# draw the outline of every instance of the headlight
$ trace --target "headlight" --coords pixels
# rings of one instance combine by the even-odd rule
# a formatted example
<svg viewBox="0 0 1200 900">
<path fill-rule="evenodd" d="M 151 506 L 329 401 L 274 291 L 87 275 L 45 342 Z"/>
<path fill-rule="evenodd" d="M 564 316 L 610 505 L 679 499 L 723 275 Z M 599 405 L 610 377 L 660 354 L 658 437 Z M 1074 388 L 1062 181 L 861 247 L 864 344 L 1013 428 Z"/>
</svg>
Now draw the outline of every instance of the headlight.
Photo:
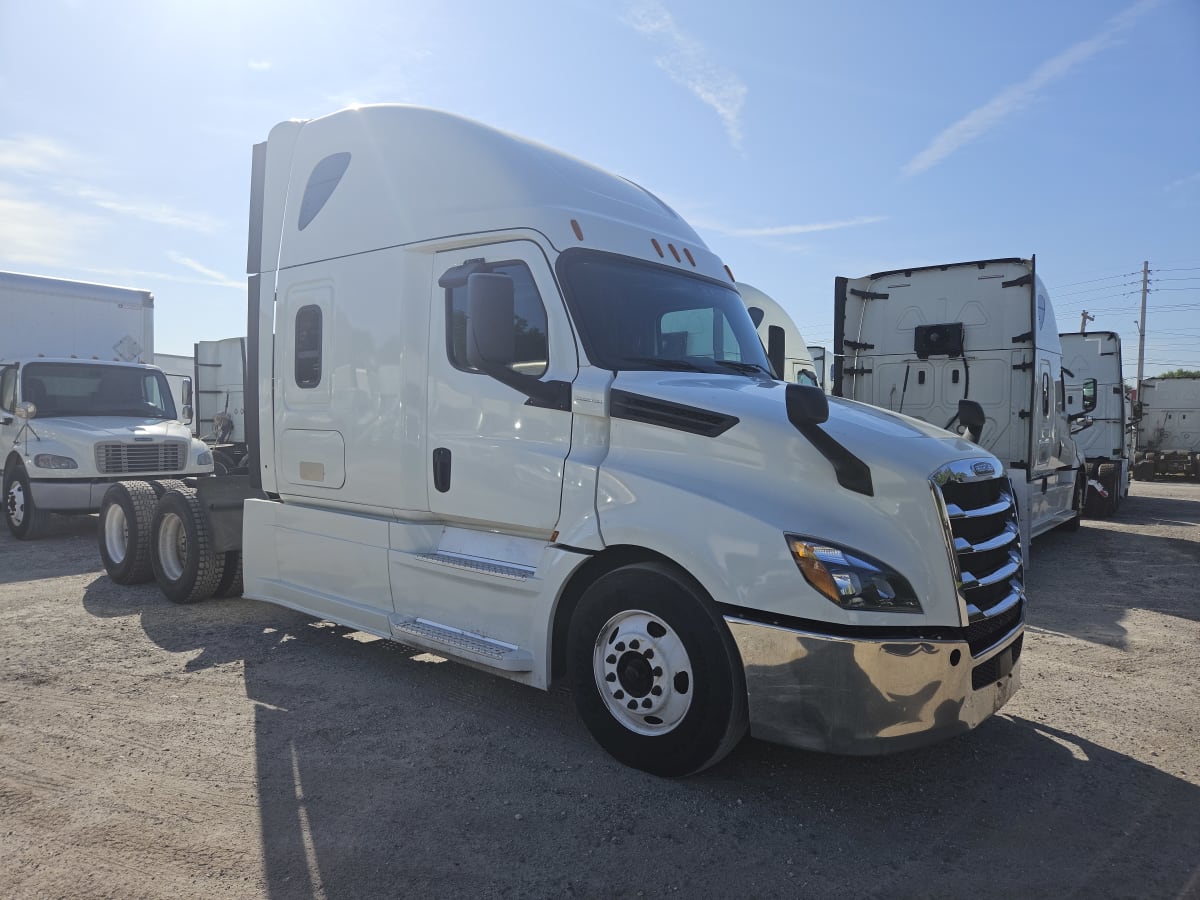
<svg viewBox="0 0 1200 900">
<path fill-rule="evenodd" d="M 213 465 L 214 460 L 212 452 L 207 450 L 200 453 L 197 458 L 197 464 L 202 466 Z"/>
<path fill-rule="evenodd" d="M 72 458 L 64 456 L 52 454 L 39 454 L 34 456 L 33 462 L 36 467 L 47 469 L 74 469 L 78 468 L 77 462 Z"/>
<path fill-rule="evenodd" d="M 802 574 L 808 583 L 833 603 L 846 610 L 921 612 L 921 606 L 911 586 L 904 577 L 882 563 L 856 551 L 797 535 L 786 535 L 790 550 Z"/>
</svg>

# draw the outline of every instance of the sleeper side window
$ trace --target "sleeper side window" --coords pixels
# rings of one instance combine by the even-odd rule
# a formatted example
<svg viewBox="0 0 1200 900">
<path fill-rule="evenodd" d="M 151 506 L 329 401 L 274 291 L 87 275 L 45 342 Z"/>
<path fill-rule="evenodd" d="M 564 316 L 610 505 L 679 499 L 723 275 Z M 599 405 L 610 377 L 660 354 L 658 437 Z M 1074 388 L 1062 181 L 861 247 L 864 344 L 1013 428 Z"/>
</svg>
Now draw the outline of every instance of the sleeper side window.
<svg viewBox="0 0 1200 900">
<path fill-rule="evenodd" d="M 297 310 L 295 321 L 294 375 L 297 386 L 301 388 L 315 388 L 320 384 L 322 373 L 322 311 L 318 305 L 304 305 Z"/>
<path fill-rule="evenodd" d="M 548 362 L 547 315 L 531 272 L 525 263 L 517 260 L 487 265 L 486 271 L 507 276 L 513 279 L 514 295 L 515 359 L 509 368 L 522 374 L 540 376 L 547 371 Z M 463 284 L 446 289 L 446 317 L 447 351 L 451 363 L 458 369 L 469 372 L 476 371 L 468 361 L 466 342 L 468 310 L 467 287 Z"/>
</svg>

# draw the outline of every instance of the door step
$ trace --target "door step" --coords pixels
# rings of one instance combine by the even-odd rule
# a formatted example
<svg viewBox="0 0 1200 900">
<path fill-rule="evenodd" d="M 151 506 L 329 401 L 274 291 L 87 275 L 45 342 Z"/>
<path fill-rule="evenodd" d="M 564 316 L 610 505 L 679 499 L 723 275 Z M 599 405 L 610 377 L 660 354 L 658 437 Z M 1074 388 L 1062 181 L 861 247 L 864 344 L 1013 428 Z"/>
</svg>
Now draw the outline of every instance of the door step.
<svg viewBox="0 0 1200 900">
<path fill-rule="evenodd" d="M 442 552 L 416 554 L 417 559 L 443 566 L 518 581 L 527 581 L 533 576 L 534 570 L 528 567 L 454 553 Z"/>
<path fill-rule="evenodd" d="M 479 635 L 419 618 L 407 618 L 390 623 L 393 637 L 398 641 L 425 649 L 467 660 L 472 660 L 497 669 L 518 672 L 531 671 L 533 667 L 533 658 L 531 653 L 516 646 Z"/>
</svg>

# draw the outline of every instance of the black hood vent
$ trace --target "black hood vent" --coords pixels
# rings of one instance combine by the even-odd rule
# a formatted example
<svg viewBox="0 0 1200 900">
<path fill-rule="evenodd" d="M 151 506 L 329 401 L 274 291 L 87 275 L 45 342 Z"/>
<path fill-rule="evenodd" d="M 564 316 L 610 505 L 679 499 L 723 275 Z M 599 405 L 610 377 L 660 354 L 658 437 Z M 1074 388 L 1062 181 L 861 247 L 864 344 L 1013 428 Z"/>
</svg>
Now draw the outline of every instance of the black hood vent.
<svg viewBox="0 0 1200 900">
<path fill-rule="evenodd" d="M 621 418 L 682 431 L 707 437 L 716 437 L 728 430 L 739 422 L 738 417 L 678 403 L 653 398 L 620 390 L 613 389 L 610 399 L 610 415 L 615 418 Z"/>
</svg>

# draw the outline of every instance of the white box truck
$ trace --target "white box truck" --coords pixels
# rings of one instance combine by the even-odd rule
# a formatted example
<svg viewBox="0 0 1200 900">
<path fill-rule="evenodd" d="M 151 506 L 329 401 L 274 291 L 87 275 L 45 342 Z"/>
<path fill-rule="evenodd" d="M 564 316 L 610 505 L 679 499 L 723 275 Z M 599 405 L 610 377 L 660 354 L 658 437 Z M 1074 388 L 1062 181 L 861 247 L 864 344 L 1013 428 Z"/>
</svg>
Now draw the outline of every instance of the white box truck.
<svg viewBox="0 0 1200 900">
<path fill-rule="evenodd" d="M 156 353 L 153 356 L 153 364 L 163 371 L 166 377 L 176 409 L 185 424 L 192 424 L 192 417 L 183 415 L 185 409 L 193 408 L 193 381 L 195 366 L 194 357 L 177 354 Z"/>
<path fill-rule="evenodd" d="M 226 474 L 245 468 L 248 461 L 246 434 L 244 391 L 247 351 L 245 337 L 236 337 L 212 341 L 201 341 L 194 344 L 196 415 L 196 434 L 213 450 L 215 474 Z"/>
<path fill-rule="evenodd" d="M 12 534 L 21 539 L 37 538 L 51 514 L 96 512 L 109 485 L 123 478 L 174 479 L 212 471 L 211 454 L 180 419 L 163 371 L 142 362 L 153 359 L 153 297 L 145 291 L 14 273 L 0 273 L 0 452 L 3 462 L 3 501 L 6 523 Z"/>
<path fill-rule="evenodd" d="M 766 350 L 775 372 L 786 382 L 821 386 L 822 382 L 811 352 L 799 330 L 785 310 L 771 297 L 753 286 L 743 282 L 736 282 L 736 287 L 744 302 Z"/>
<path fill-rule="evenodd" d="M 1064 371 L 1067 379 L 1066 391 L 1068 419 L 1075 423 L 1073 430 L 1077 447 L 1085 462 L 1089 484 L 1085 513 L 1095 517 L 1106 517 L 1116 513 L 1129 488 L 1131 457 L 1130 449 L 1131 431 L 1130 405 L 1124 387 L 1120 335 L 1111 331 L 1066 332 L 1060 335 Z"/>
<path fill-rule="evenodd" d="M 730 274 L 683 219 L 643 188 L 551 150 L 453 115 L 414 107 L 381 104 L 277 125 L 255 150 L 251 194 L 246 400 L 250 474 L 202 479 L 159 498 L 134 480 L 111 489 L 105 503 L 114 516 L 132 522 L 128 559 L 106 567 L 116 581 L 154 580 L 177 603 L 236 591 L 451 658 L 537 688 L 570 681 L 581 718 L 602 746 L 628 765 L 666 776 L 695 772 L 722 758 L 746 732 L 794 746 L 849 753 L 882 753 L 966 732 L 1003 705 L 1018 685 L 1026 603 L 1010 481 L 996 456 L 948 432 L 776 379 Z"/>
<path fill-rule="evenodd" d="M 1141 418 L 1138 427 L 1137 452 L 1135 458 L 1134 477 L 1140 481 L 1150 481 L 1160 476 L 1180 476 L 1200 480 L 1200 378 L 1151 378 L 1143 381 L 1140 400 Z"/>
<path fill-rule="evenodd" d="M 946 429 L 958 421 L 957 405 L 963 398 L 980 402 L 987 418 L 979 443 L 1005 462 L 1016 487 L 1024 544 L 1055 526 L 1078 527 L 1088 482 L 1067 419 L 1059 333 L 1049 295 L 1036 273 L 1034 259 L 1009 258 L 889 270 L 858 278 L 836 278 L 833 394 L 901 413 Z"/>
</svg>

